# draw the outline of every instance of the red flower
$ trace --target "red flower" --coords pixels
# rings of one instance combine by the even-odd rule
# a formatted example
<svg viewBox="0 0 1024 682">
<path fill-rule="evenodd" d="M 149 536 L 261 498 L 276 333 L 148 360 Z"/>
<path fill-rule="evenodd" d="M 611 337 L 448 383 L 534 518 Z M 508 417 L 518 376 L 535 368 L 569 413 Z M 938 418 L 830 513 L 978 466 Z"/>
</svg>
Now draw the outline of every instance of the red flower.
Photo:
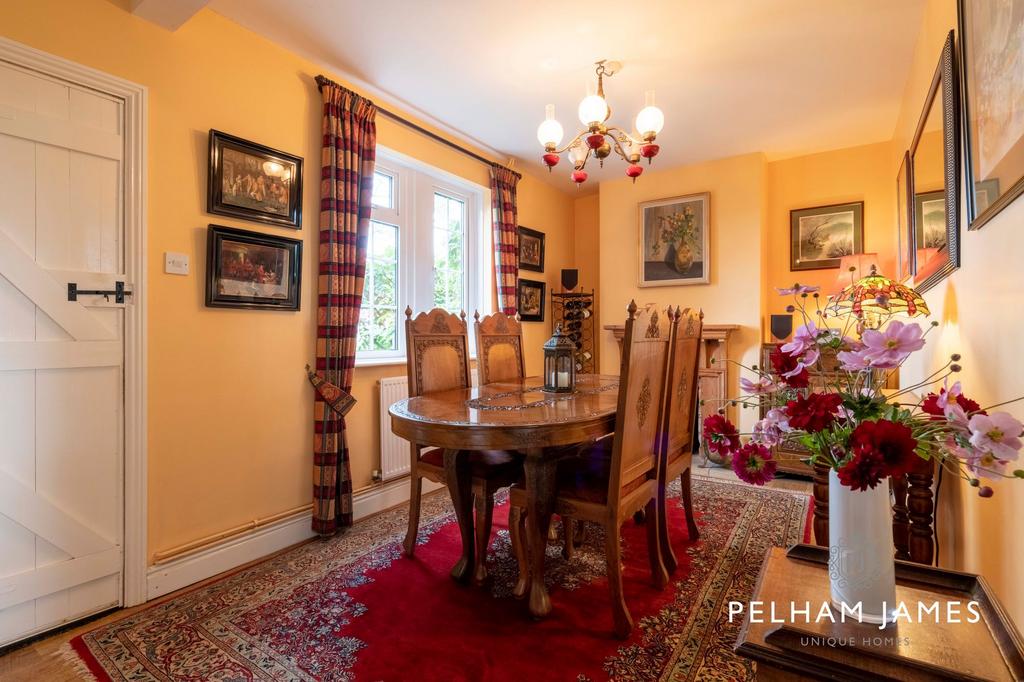
<svg viewBox="0 0 1024 682">
<path fill-rule="evenodd" d="M 850 435 L 850 448 L 854 455 L 854 459 L 868 455 L 881 460 L 884 476 L 902 475 L 912 470 L 919 460 L 915 452 L 917 442 L 908 426 L 897 422 L 882 419 L 877 421 L 865 421 L 858 425 Z"/>
<path fill-rule="evenodd" d="M 835 393 L 812 393 L 807 396 L 798 396 L 796 400 L 792 400 L 787 403 L 786 412 L 789 417 L 789 426 L 799 429 L 812 433 L 818 432 L 829 427 L 834 422 L 838 409 L 842 402 L 842 397 Z"/>
<path fill-rule="evenodd" d="M 714 414 L 704 419 L 703 432 L 704 441 L 709 449 L 726 457 L 740 446 L 740 439 L 737 429 L 727 418 L 719 414 Z"/>
<path fill-rule="evenodd" d="M 750 484 L 757 485 L 763 485 L 774 478 L 777 466 L 769 449 L 763 445 L 751 442 L 738 449 L 732 456 L 731 466 L 733 470 L 740 479 Z"/>
<path fill-rule="evenodd" d="M 854 490 L 865 490 L 869 488 L 873 488 L 886 477 L 884 462 L 879 452 L 870 448 L 862 448 L 854 453 L 853 457 L 837 470 L 837 473 L 840 483 Z"/>
<path fill-rule="evenodd" d="M 939 397 L 947 392 L 943 387 L 939 394 L 933 393 L 929 393 L 925 398 L 921 405 L 921 410 L 927 414 L 932 415 L 933 419 L 940 419 L 945 418 L 944 411 L 938 404 Z M 969 416 L 975 413 L 987 414 L 976 401 L 968 398 L 959 393 L 954 400 L 965 412 Z"/>
<path fill-rule="evenodd" d="M 793 370 L 797 367 L 798 362 L 798 358 L 782 352 L 780 347 L 777 343 L 770 355 L 769 359 L 779 379 L 791 388 L 806 388 L 809 384 L 809 374 L 806 368 L 797 374 L 787 377 L 782 375 Z"/>
</svg>

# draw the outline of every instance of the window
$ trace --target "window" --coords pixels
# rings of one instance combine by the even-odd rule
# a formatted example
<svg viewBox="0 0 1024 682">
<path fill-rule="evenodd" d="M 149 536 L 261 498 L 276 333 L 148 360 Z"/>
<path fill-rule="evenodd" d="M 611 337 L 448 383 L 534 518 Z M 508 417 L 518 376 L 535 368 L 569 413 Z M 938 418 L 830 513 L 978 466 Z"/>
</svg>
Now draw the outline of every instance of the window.
<svg viewBox="0 0 1024 682">
<path fill-rule="evenodd" d="M 487 268 L 480 265 L 487 257 L 482 251 L 483 188 L 378 147 L 378 157 L 372 193 L 373 206 L 368 237 L 366 271 L 357 340 L 357 364 L 368 364 L 401 360 L 405 357 L 404 312 L 407 305 L 417 313 L 439 306 L 457 314 L 465 309 L 469 317 L 491 299 L 485 295 Z"/>
</svg>

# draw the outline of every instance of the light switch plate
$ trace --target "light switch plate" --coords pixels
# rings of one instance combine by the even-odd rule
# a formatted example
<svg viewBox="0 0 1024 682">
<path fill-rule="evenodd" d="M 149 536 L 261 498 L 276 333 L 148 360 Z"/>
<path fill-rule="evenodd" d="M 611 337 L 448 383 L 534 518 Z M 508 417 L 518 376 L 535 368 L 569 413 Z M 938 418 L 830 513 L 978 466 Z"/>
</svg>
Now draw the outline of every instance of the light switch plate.
<svg viewBox="0 0 1024 682">
<path fill-rule="evenodd" d="M 183 253 L 165 252 L 165 273 L 169 274 L 188 275 L 190 271 L 190 259 L 189 255 Z"/>
</svg>

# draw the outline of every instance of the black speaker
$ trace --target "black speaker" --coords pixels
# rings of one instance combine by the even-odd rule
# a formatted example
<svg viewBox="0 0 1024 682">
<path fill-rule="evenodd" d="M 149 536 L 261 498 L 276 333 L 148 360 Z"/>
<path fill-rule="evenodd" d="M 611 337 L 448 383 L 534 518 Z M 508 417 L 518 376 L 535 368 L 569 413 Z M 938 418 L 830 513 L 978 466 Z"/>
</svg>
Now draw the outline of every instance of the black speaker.
<svg viewBox="0 0 1024 682">
<path fill-rule="evenodd" d="M 578 273 L 578 269 L 561 269 L 561 283 L 563 290 L 569 292 L 574 290 L 577 286 L 579 282 Z"/>
<path fill-rule="evenodd" d="M 774 314 L 770 316 L 770 330 L 773 337 L 776 341 L 784 341 L 788 340 L 793 330 L 793 322 L 792 315 L 776 315 Z"/>
</svg>

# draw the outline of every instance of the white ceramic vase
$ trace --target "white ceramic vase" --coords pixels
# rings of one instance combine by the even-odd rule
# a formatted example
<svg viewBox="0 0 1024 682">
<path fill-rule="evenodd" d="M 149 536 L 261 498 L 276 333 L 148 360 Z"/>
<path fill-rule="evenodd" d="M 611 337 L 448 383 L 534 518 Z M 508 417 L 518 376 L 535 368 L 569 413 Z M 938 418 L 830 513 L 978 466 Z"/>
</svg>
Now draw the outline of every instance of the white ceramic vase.
<svg viewBox="0 0 1024 682">
<path fill-rule="evenodd" d="M 835 471 L 831 470 L 829 476 L 829 567 L 831 599 L 837 621 L 844 603 L 849 614 L 860 604 L 860 621 L 868 623 L 879 624 L 893 621 L 893 614 L 896 607 L 894 551 L 892 531 L 892 512 L 887 481 L 883 481 L 874 488 L 863 491 L 855 491 L 841 484 Z"/>
</svg>

